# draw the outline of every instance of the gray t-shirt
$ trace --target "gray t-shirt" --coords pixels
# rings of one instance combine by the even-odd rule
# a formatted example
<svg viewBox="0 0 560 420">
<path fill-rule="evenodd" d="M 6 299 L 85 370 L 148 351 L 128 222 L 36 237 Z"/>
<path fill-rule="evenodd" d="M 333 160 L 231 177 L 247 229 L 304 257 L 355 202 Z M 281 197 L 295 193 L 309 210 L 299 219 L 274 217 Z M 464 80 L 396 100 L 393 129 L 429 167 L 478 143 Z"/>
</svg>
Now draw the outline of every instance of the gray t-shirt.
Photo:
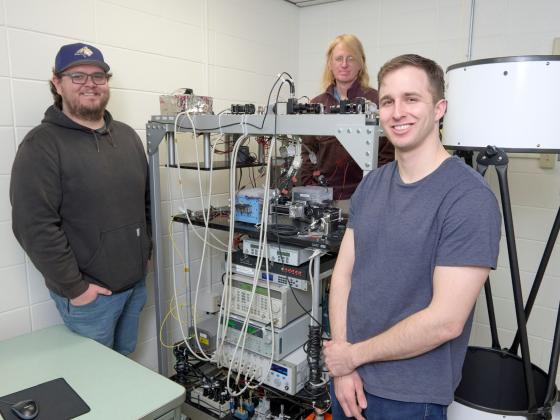
<svg viewBox="0 0 560 420">
<path fill-rule="evenodd" d="M 352 198 L 349 226 L 354 230 L 355 259 L 347 310 L 347 334 L 349 342 L 359 342 L 381 333 L 403 319 L 427 307 L 432 299 L 434 270 L 436 266 L 475 266 L 495 268 L 499 249 L 501 217 L 495 196 L 480 175 L 457 158 L 448 158 L 437 169 L 420 181 L 406 184 L 401 180 L 396 162 L 385 165 L 364 178 Z M 472 323 L 472 312 L 462 334 L 457 338 L 429 352 L 410 359 L 372 363 L 361 366 L 358 370 L 367 392 L 383 398 L 409 402 L 434 403 L 446 405 L 452 402 L 454 391 L 461 380 L 461 372 Z"/>
</svg>

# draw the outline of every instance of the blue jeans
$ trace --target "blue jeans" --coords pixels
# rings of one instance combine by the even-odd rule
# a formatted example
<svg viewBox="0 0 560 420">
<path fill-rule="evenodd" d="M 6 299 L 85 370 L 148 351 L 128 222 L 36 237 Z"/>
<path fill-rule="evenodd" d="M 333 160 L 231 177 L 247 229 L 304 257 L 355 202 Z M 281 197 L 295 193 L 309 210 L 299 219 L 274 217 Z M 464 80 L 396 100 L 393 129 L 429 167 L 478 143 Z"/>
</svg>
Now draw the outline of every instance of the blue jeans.
<svg viewBox="0 0 560 420">
<path fill-rule="evenodd" d="M 140 313 L 146 301 L 146 290 L 145 279 L 141 279 L 133 288 L 120 293 L 115 293 L 109 296 L 100 295 L 91 303 L 81 306 L 75 306 L 71 304 L 69 299 L 49 291 L 65 324 L 68 328 L 78 334 L 92 339 L 125 355 L 132 353 L 136 346 Z"/>
<path fill-rule="evenodd" d="M 404 402 L 386 399 L 375 396 L 364 391 L 367 399 L 367 407 L 361 414 L 368 420 L 447 420 L 447 406 L 430 403 L 424 403 Z M 333 383 L 332 380 L 330 388 L 332 403 L 332 410 L 333 420 L 348 419 L 345 415 L 335 395 Z"/>
</svg>

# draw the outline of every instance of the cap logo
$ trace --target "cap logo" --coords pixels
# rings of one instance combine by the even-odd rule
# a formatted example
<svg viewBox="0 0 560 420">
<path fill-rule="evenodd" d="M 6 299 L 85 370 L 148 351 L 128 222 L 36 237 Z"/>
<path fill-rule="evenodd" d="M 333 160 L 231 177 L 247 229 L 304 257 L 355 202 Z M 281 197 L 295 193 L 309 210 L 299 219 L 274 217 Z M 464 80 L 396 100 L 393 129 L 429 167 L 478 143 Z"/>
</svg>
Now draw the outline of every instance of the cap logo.
<svg viewBox="0 0 560 420">
<path fill-rule="evenodd" d="M 75 56 L 80 55 L 84 58 L 85 58 L 89 57 L 93 55 L 93 51 L 86 46 L 84 46 L 78 50 L 74 53 Z"/>
</svg>

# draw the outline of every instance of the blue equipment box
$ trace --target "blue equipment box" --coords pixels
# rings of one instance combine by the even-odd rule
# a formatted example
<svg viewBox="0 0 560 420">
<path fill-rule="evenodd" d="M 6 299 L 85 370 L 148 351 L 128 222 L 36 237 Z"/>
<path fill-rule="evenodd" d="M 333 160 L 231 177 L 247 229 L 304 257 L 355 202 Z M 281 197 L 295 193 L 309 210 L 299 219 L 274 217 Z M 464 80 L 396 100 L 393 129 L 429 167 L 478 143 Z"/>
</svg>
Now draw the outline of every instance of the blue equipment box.
<svg viewBox="0 0 560 420">
<path fill-rule="evenodd" d="M 239 195 L 236 197 L 235 214 L 235 221 L 239 221 L 254 224 L 260 224 L 261 222 L 262 209 L 263 203 L 263 199 L 258 197 L 251 197 L 244 195 Z"/>
</svg>

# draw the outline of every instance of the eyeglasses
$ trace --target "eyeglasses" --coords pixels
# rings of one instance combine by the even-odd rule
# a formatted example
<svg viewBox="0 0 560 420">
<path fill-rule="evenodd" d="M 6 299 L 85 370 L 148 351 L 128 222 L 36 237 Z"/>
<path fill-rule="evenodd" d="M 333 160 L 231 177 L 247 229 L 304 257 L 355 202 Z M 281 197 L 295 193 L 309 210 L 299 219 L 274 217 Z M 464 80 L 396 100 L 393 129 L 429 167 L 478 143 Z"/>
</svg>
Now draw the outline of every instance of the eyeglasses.
<svg viewBox="0 0 560 420">
<path fill-rule="evenodd" d="M 343 64 L 345 61 L 347 65 L 352 65 L 357 63 L 356 59 L 352 56 L 346 56 L 348 57 L 340 56 L 336 56 L 338 57 L 333 57 L 333 60 L 338 64 Z"/>
<path fill-rule="evenodd" d="M 67 76 L 71 78 L 72 83 L 77 84 L 84 85 L 87 81 L 88 77 L 91 77 L 92 82 L 96 85 L 105 85 L 111 76 L 109 74 L 102 72 L 98 72 L 90 74 L 85 73 L 81 72 L 73 72 L 71 73 L 61 73 L 61 76 Z"/>
</svg>

